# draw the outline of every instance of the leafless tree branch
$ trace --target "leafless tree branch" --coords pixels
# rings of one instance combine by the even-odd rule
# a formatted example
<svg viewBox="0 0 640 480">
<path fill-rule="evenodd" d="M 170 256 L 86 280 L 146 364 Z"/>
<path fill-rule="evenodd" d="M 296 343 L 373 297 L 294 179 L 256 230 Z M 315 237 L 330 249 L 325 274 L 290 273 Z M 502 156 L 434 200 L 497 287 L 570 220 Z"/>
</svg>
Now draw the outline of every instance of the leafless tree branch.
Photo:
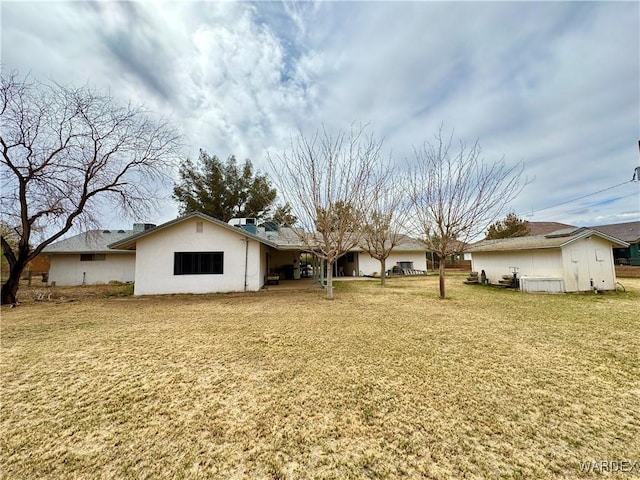
<svg viewBox="0 0 640 480">
<path fill-rule="evenodd" d="M 359 243 L 362 226 L 366 218 L 368 195 L 372 188 L 373 171 L 379 159 L 381 142 L 366 134 L 366 126 L 352 127 L 348 133 L 342 132 L 332 135 L 325 128 L 308 137 L 302 132 L 291 138 L 290 148 L 281 154 L 268 157 L 274 180 L 284 201 L 290 204 L 292 212 L 298 220 L 297 236 L 308 249 L 327 262 L 327 298 L 333 298 L 332 267 L 337 259 Z"/>
<path fill-rule="evenodd" d="M 2 288 L 2 303 L 14 303 L 17 290 L 17 279 L 28 262 L 41 252 L 43 248 L 59 239 L 73 227 L 95 224 L 101 211 L 108 207 L 121 210 L 124 215 L 133 215 L 148 211 L 155 206 L 162 188 L 170 184 L 171 179 L 167 174 L 178 161 L 180 136 L 167 120 L 153 121 L 146 110 L 130 105 L 118 106 L 111 97 L 85 87 L 73 88 L 54 83 L 47 84 L 18 78 L 17 72 L 3 77 L 0 89 L 0 144 L 2 151 L 0 178 L 2 189 L 0 200 L 4 222 L 16 225 L 20 234 L 14 267 Z M 33 229 L 47 232 L 36 245 L 31 245 Z"/>
<path fill-rule="evenodd" d="M 481 235 L 488 225 L 505 214 L 510 202 L 520 193 L 528 181 L 522 177 L 524 166 L 521 162 L 508 167 L 503 159 L 488 163 L 482 158 L 480 144 L 476 142 L 469 146 L 461 140 L 455 147 L 452 134 L 445 138 L 441 127 L 433 143 L 425 142 L 420 149 L 415 149 L 416 161 L 410 169 L 409 188 L 411 202 L 413 206 L 413 228 L 430 250 L 438 254 L 440 261 L 440 297 L 445 298 L 444 263 L 447 256 L 460 252 L 460 246 Z"/>
</svg>

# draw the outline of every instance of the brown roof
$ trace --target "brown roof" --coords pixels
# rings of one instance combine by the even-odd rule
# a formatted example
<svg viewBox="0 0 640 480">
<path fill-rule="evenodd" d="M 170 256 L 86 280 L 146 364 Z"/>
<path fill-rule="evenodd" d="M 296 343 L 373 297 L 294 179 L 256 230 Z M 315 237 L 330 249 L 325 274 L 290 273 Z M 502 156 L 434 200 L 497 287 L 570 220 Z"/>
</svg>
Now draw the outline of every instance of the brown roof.
<svg viewBox="0 0 640 480">
<path fill-rule="evenodd" d="M 640 221 L 630 222 L 589 227 L 595 230 L 620 239 L 628 243 L 636 243 L 640 242 Z"/>
<path fill-rule="evenodd" d="M 577 228 L 575 226 L 557 222 L 527 222 L 527 226 L 530 232 L 529 235 L 532 236 L 542 235 L 546 235 L 561 229 L 572 228 Z"/>
</svg>

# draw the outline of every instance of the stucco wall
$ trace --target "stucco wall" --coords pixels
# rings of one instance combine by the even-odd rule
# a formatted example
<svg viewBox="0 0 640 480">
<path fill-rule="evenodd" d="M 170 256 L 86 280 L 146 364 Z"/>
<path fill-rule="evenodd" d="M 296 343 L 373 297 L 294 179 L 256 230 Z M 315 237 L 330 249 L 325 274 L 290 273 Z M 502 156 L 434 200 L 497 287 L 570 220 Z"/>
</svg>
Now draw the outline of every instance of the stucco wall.
<svg viewBox="0 0 640 480">
<path fill-rule="evenodd" d="M 393 266 L 395 266 L 397 262 L 413 262 L 414 269 L 419 270 L 427 270 L 425 252 L 394 252 L 393 250 L 389 257 L 387 258 L 385 266 L 386 270 L 391 270 Z M 362 275 L 371 275 L 375 272 L 380 274 L 381 266 L 379 260 L 375 259 L 365 252 L 360 252 L 358 259 L 358 266 Z"/>
<path fill-rule="evenodd" d="M 472 257 L 472 270 L 479 273 L 484 270 L 490 283 L 497 284 L 503 275 L 510 275 L 514 271 L 509 267 L 518 267 L 518 277 L 527 276 L 542 277 L 563 278 L 563 272 L 562 255 L 560 249 L 544 249 L 523 251 L 505 252 L 473 252 Z"/>
<path fill-rule="evenodd" d="M 596 236 L 592 236 L 577 241 L 565 246 L 562 252 L 562 260 L 565 272 L 565 281 L 566 291 L 591 291 L 595 285 L 599 290 L 614 290 L 616 281 L 612 247 L 611 243 Z M 590 284 L 593 279 L 593 286 Z"/>
<path fill-rule="evenodd" d="M 246 282 L 248 291 L 256 291 L 262 287 L 264 275 L 261 265 L 261 253 L 260 242 L 249 240 L 247 250 L 244 236 L 204 220 L 202 232 L 196 232 L 196 223 L 203 220 L 195 218 L 165 228 L 138 240 L 136 249 L 135 295 L 179 293 L 201 293 L 245 291 L 245 262 L 247 266 Z M 211 252 L 224 252 L 223 274 L 174 275 L 174 252 Z"/>
<path fill-rule="evenodd" d="M 107 283 L 111 281 L 128 282 L 134 281 L 135 275 L 135 252 L 129 253 L 113 253 L 105 254 L 105 261 L 80 261 L 80 254 L 51 254 L 48 282 L 50 286 L 54 281 L 57 286 L 75 286 L 83 284 L 83 277 L 86 284 L 96 284 Z"/>
</svg>

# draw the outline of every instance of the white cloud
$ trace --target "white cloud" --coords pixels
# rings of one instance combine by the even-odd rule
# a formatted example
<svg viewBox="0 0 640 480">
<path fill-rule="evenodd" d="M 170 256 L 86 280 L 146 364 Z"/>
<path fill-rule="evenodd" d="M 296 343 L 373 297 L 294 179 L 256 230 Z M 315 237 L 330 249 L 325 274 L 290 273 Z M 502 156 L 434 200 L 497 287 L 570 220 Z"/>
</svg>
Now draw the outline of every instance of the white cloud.
<svg viewBox="0 0 640 480">
<path fill-rule="evenodd" d="M 470 142 L 478 138 L 489 161 L 504 156 L 508 162 L 526 161 L 528 176 L 536 178 L 513 205 L 522 214 L 624 181 L 638 164 L 637 140 L 640 134 L 640 4 L 617 2 L 444 2 L 256 2 L 130 2 L 76 3 L 2 2 L 2 59 L 5 68 L 18 68 L 35 76 L 108 88 L 117 98 L 142 103 L 159 113 L 173 115 L 186 133 L 186 155 L 196 157 L 199 147 L 223 157 L 233 153 L 264 169 L 265 149 L 280 150 L 297 130 L 312 131 L 324 124 L 331 128 L 348 127 L 353 121 L 370 122 L 373 132 L 383 137 L 399 162 L 412 155 L 412 147 L 431 137 L 442 123 Z M 545 220 L 589 223 L 599 217 L 616 218 L 640 211 L 632 196 L 605 204 L 574 202 L 565 209 L 544 211 Z"/>
</svg>

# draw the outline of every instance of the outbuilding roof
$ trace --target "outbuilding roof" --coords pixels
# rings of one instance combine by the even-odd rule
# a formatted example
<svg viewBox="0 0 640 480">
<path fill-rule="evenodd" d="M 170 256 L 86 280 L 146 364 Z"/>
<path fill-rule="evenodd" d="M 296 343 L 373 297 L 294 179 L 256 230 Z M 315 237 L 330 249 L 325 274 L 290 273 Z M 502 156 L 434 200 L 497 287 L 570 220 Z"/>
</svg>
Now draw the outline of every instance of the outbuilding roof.
<svg viewBox="0 0 640 480">
<path fill-rule="evenodd" d="M 616 246 L 623 247 L 627 247 L 628 243 L 614 237 L 598 231 L 582 227 L 580 228 L 571 227 L 569 228 L 558 230 L 546 235 L 541 235 L 489 240 L 484 240 L 472 245 L 468 250 L 470 252 L 492 252 L 557 248 L 561 248 L 575 241 L 592 236 L 596 236 L 609 241 Z"/>
</svg>

